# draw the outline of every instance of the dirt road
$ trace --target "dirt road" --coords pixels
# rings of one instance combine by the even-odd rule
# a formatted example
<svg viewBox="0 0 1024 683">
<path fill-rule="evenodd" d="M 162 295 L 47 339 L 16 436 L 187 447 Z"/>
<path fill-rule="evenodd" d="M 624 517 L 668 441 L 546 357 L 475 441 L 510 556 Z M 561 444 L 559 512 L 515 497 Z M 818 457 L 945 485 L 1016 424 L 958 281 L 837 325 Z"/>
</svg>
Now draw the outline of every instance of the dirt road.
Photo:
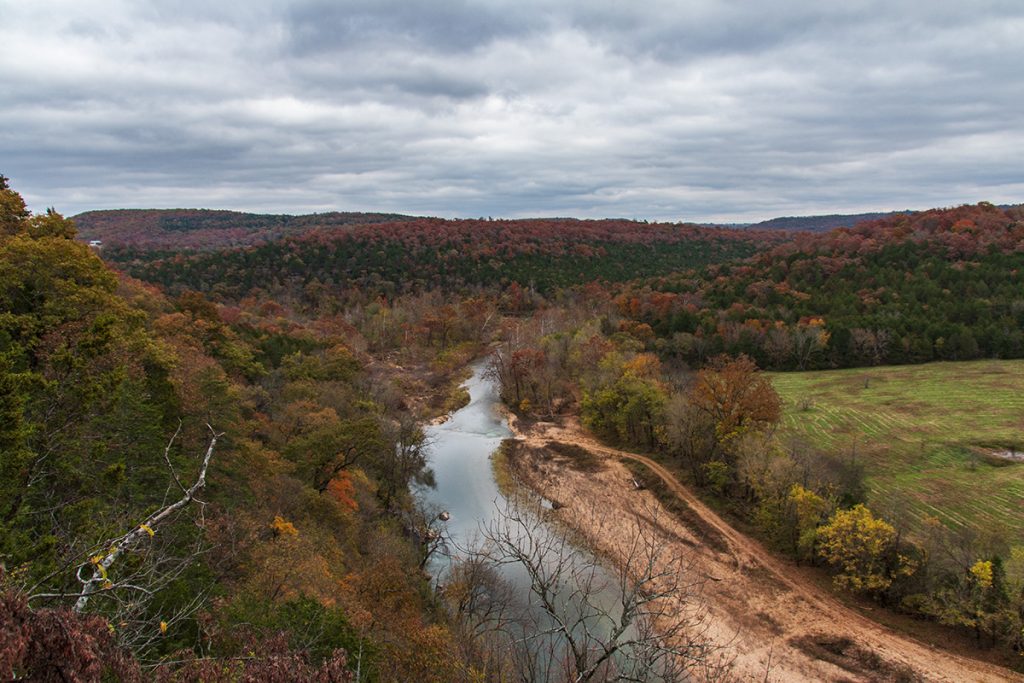
<svg viewBox="0 0 1024 683">
<path fill-rule="evenodd" d="M 704 504 L 667 469 L 650 458 L 604 446 L 586 434 L 573 418 L 559 423 L 538 423 L 525 427 L 509 420 L 518 440 L 525 445 L 516 469 L 530 487 L 564 505 L 588 508 L 588 514 L 571 517 L 597 550 L 610 545 L 610 534 L 626 534 L 639 511 L 660 507 L 650 492 L 633 490 L 632 476 L 620 460 L 641 461 L 689 508 L 690 523 L 684 524 L 667 513 L 659 514 L 658 533 L 669 552 L 696 554 L 700 569 L 709 579 L 703 593 L 711 623 L 711 636 L 732 646 L 736 654 L 735 671 L 738 680 L 779 681 L 1024 681 L 1024 677 L 1000 666 L 952 654 L 893 631 L 855 612 L 759 544 L 736 530 Z M 606 457 L 598 471 L 584 472 L 546 447 L 552 441 L 576 445 Z"/>
</svg>

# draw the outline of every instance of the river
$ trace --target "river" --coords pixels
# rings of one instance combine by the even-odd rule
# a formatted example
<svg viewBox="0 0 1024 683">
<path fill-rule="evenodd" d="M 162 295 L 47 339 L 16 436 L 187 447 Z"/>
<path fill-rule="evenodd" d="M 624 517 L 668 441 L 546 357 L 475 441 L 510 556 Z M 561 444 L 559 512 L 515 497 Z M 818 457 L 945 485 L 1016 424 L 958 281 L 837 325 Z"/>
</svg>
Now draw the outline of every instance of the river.
<svg viewBox="0 0 1024 683">
<path fill-rule="evenodd" d="M 425 430 L 429 446 L 429 465 L 435 474 L 436 487 L 423 489 L 423 495 L 433 504 L 449 512 L 450 518 L 446 526 L 453 546 L 465 547 L 478 537 L 480 529 L 492 522 L 498 508 L 506 502 L 497 486 L 492 467 L 491 456 L 503 440 L 512 436 L 506 421 L 498 412 L 499 399 L 493 382 L 484 377 L 485 363 L 473 365 L 473 375 L 464 385 L 470 393 L 470 403 L 451 414 L 448 420 L 443 423 L 429 426 Z"/>
<path fill-rule="evenodd" d="M 506 420 L 498 412 L 499 399 L 494 382 L 485 376 L 486 363 L 474 364 L 472 377 L 464 385 L 470 394 L 470 403 L 450 415 L 448 421 L 426 427 L 429 467 L 434 471 L 435 485 L 419 492 L 433 506 L 450 514 L 445 531 L 448 540 L 448 551 L 432 558 L 429 569 L 439 585 L 447 581 L 453 564 L 466 557 L 466 549 L 480 547 L 484 529 L 501 519 L 501 512 L 508 504 L 495 479 L 491 457 L 503 440 L 512 436 Z M 561 532 L 550 528 L 537 517 L 530 517 L 537 524 L 530 533 L 535 545 L 538 538 L 545 551 L 539 564 L 546 573 L 556 564 L 562 568 L 554 601 L 560 608 L 559 619 L 576 633 L 586 632 L 580 639 L 587 650 L 598 650 L 602 640 L 614 627 L 622 612 L 622 593 L 614 573 L 607 570 L 588 553 L 566 545 Z M 511 636 L 509 642 L 530 642 L 532 651 L 515 655 L 529 660 L 536 681 L 562 680 L 566 655 L 563 642 L 559 637 L 537 636 L 557 626 L 555 620 L 542 609 L 531 587 L 531 577 L 522 564 L 506 561 L 493 564 L 509 591 L 506 595 L 514 602 L 508 613 L 516 615 L 519 632 Z M 579 591 L 579 577 L 589 584 L 586 591 Z M 636 632 L 630 627 L 625 633 L 626 640 Z M 617 667 L 624 664 L 619 657 Z"/>
</svg>

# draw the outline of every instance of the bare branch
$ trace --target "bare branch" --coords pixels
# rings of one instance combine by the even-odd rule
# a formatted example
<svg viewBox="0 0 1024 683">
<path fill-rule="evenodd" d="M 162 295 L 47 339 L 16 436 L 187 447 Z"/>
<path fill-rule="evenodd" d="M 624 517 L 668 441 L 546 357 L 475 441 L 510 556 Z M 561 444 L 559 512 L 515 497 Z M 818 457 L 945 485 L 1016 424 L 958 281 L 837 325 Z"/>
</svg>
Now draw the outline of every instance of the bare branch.
<svg viewBox="0 0 1024 683">
<path fill-rule="evenodd" d="M 179 417 L 179 423 L 177 428 L 168 443 L 164 451 L 164 460 L 175 482 L 183 493 L 188 493 L 184 486 L 183 486 L 174 469 L 170 459 L 169 454 L 174 442 L 181 431 L 182 425 L 182 421 Z"/>
<path fill-rule="evenodd" d="M 729 660 L 707 636 L 707 615 L 701 594 L 705 579 L 695 567 L 693 558 L 668 557 L 651 526 L 652 520 L 638 514 L 632 531 L 614 550 L 607 566 L 572 532 L 573 524 L 551 524 L 550 513 L 530 499 L 517 498 L 507 503 L 483 531 L 484 544 L 457 567 L 452 592 L 446 597 L 457 602 L 456 613 L 474 619 L 469 628 L 476 637 L 487 637 L 490 647 L 503 649 L 498 661 L 513 663 L 518 680 L 625 681 L 683 681 L 698 671 L 710 680 L 723 676 Z M 503 583 L 523 586 L 528 591 L 501 588 Z M 494 600 L 506 601 L 501 607 L 493 605 Z"/>
<path fill-rule="evenodd" d="M 179 500 L 158 510 L 133 530 L 105 545 L 110 549 L 104 554 L 98 555 L 90 563 L 80 566 L 77 572 L 78 579 L 82 584 L 82 589 L 74 606 L 74 612 L 83 612 L 91 596 L 98 591 L 112 587 L 113 583 L 108 578 L 108 570 L 121 555 L 128 551 L 146 536 L 152 537 L 161 523 L 193 501 L 197 492 L 205 486 L 208 467 L 220 434 L 207 424 L 212 435 L 196 480 L 188 489 L 182 489 L 184 494 Z M 83 571 L 91 569 L 91 575 L 87 578 L 83 576 Z"/>
</svg>

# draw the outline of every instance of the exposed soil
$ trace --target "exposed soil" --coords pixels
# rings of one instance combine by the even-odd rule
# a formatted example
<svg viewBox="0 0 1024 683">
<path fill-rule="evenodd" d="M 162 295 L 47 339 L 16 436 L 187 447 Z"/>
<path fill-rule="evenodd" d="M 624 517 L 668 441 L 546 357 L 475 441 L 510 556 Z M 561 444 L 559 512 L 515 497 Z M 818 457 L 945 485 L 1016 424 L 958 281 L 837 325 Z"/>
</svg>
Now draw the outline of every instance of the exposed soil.
<svg viewBox="0 0 1024 683">
<path fill-rule="evenodd" d="M 994 664 L 963 657 L 895 632 L 857 613 L 756 541 L 735 530 L 674 477 L 670 471 L 650 458 L 604 446 L 588 436 L 574 419 L 525 425 L 510 416 L 510 426 L 522 445 L 514 467 L 526 484 L 548 499 L 562 502 L 567 508 L 553 513 L 572 523 L 597 551 L 611 555 L 618 545 L 610 539 L 629 535 L 638 515 L 648 524 L 668 553 L 692 557 L 691 569 L 704 577 L 703 596 L 708 617 L 706 635 L 731 648 L 737 680 L 778 681 L 1024 681 L 1024 676 Z M 649 474 L 644 481 L 641 468 L 627 468 L 625 460 L 643 464 Z M 573 508 L 585 509 L 585 514 L 573 514 Z"/>
</svg>

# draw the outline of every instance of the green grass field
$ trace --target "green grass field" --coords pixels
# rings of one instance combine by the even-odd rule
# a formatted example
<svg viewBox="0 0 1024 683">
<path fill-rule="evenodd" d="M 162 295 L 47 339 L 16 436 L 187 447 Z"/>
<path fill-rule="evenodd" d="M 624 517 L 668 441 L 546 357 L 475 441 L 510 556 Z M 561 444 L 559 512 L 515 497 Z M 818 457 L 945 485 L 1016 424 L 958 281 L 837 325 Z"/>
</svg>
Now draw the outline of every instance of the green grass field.
<svg viewBox="0 0 1024 683">
<path fill-rule="evenodd" d="M 937 517 L 948 525 L 993 530 L 1004 529 L 1013 544 L 1024 544 L 1024 464 L 993 457 L 992 452 L 1010 449 L 1024 452 L 1024 360 L 962 362 L 799 373 L 771 373 L 772 380 L 785 403 L 783 439 L 799 438 L 820 449 L 843 455 L 854 454 L 866 467 L 869 506 L 883 512 L 897 510 L 906 515 L 913 529 L 928 515 Z"/>
</svg>

